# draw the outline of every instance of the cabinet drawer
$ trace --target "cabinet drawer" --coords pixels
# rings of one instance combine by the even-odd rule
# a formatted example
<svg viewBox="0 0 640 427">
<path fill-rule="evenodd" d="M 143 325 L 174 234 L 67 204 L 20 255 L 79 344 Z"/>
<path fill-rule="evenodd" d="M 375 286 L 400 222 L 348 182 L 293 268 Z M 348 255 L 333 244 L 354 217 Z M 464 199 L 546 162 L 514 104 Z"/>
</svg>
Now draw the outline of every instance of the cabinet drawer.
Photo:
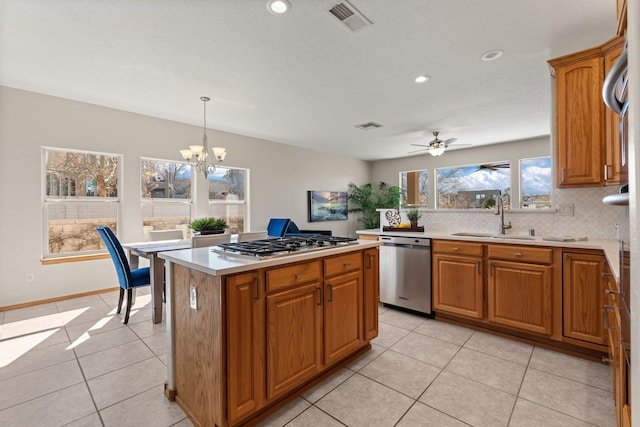
<svg viewBox="0 0 640 427">
<path fill-rule="evenodd" d="M 269 292 L 294 286 L 312 281 L 317 280 L 321 277 L 321 270 L 320 261 L 313 261 L 284 267 L 271 269 L 266 271 L 266 290 Z"/>
<path fill-rule="evenodd" d="M 433 252 L 446 253 L 458 255 L 483 256 L 483 245 L 480 243 L 475 243 L 456 241 L 452 241 L 432 240 L 432 248 Z"/>
<path fill-rule="evenodd" d="M 345 255 L 324 259 L 324 273 L 325 277 L 331 276 L 361 269 L 362 261 L 362 256 L 361 252 L 356 252 Z"/>
<path fill-rule="evenodd" d="M 495 259 L 528 262 L 542 264 L 552 264 L 552 250 L 547 248 L 536 248 L 524 246 L 502 245 L 488 245 L 488 259 Z"/>
</svg>

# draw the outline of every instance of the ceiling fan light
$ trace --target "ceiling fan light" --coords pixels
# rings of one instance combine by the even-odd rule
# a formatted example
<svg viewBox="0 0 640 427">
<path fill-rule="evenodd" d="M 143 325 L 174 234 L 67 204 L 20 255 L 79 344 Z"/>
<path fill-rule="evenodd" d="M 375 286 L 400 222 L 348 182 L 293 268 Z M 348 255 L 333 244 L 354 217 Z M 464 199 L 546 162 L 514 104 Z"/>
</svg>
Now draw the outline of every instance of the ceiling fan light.
<svg viewBox="0 0 640 427">
<path fill-rule="evenodd" d="M 422 83 L 427 82 L 430 78 L 429 76 L 425 75 L 420 75 L 416 77 L 415 80 L 416 83 Z"/>
<path fill-rule="evenodd" d="M 443 154 L 445 150 L 445 147 L 442 145 L 437 145 L 439 146 L 435 146 L 429 150 L 429 153 L 433 156 L 437 157 Z"/>
</svg>

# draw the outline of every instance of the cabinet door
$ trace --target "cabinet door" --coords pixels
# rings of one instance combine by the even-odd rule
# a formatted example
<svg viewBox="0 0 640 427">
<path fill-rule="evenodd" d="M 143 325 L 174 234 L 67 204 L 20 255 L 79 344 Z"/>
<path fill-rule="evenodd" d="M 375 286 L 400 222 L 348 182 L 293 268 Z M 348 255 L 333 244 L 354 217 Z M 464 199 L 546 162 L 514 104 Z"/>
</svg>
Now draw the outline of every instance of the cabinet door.
<svg viewBox="0 0 640 427">
<path fill-rule="evenodd" d="M 325 364 L 329 365 L 338 360 L 359 347 L 363 342 L 362 301 L 363 303 L 362 280 L 361 271 L 351 273 L 325 280 L 324 295 L 324 336 Z"/>
<path fill-rule="evenodd" d="M 433 257 L 433 302 L 434 310 L 479 319 L 483 318 L 483 291 L 482 268 L 482 259 L 477 257 L 454 256 L 435 253 Z"/>
<path fill-rule="evenodd" d="M 488 294 L 488 318 L 490 322 L 540 334 L 550 335 L 552 330 L 552 298 L 551 275 L 552 266 L 489 260 Z"/>
<path fill-rule="evenodd" d="M 266 339 L 267 355 L 267 397 L 271 399 L 280 395 L 303 382 L 317 373 L 322 369 L 322 319 L 323 315 L 322 300 L 322 288 L 320 282 L 316 282 L 266 296 L 267 312 L 267 335 Z"/>
<path fill-rule="evenodd" d="M 265 341 L 265 305 L 263 283 L 258 272 L 253 272 L 227 277 L 226 282 L 227 316 L 227 381 L 229 418 L 234 421 L 262 407 L 264 396 L 265 368 L 264 363 Z"/>
<path fill-rule="evenodd" d="M 604 145 L 602 143 L 604 136 L 604 105 L 602 101 L 601 89 L 604 76 L 602 56 L 579 60 L 556 68 L 556 143 L 557 165 L 557 187 L 594 186 L 603 184 Z"/>
<path fill-rule="evenodd" d="M 621 183 L 621 167 L 622 163 L 621 154 L 621 140 L 619 123 L 620 117 L 612 110 L 605 108 L 605 155 L 604 176 L 605 184 L 610 185 L 615 185 Z M 606 76 L 622 51 L 624 42 L 624 38 L 621 37 L 611 49 L 604 55 L 604 71 Z"/>
<path fill-rule="evenodd" d="M 366 341 L 371 340 L 378 336 L 378 317 L 379 295 L 379 265 L 378 248 L 364 250 L 363 288 L 364 312 L 364 337 Z"/>
<path fill-rule="evenodd" d="M 603 291 L 601 281 L 604 257 L 599 255 L 572 253 L 565 253 L 563 261 L 563 332 L 564 336 L 586 341 L 597 344 L 606 344 L 602 313 L 602 299 Z"/>
</svg>

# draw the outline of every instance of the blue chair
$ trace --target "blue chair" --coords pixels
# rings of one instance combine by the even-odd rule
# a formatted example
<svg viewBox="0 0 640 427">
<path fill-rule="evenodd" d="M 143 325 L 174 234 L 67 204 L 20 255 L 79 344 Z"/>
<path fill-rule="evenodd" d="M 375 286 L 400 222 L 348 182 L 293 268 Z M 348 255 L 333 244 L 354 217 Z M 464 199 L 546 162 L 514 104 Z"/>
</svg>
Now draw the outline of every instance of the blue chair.
<svg viewBox="0 0 640 427">
<path fill-rule="evenodd" d="M 270 237 L 284 237 L 290 222 L 290 219 L 286 218 L 270 218 L 267 228 L 267 235 Z"/>
<path fill-rule="evenodd" d="M 115 265 L 116 270 L 120 286 L 120 291 L 117 311 L 118 315 L 121 311 L 125 289 L 127 292 L 127 304 L 124 324 L 128 323 L 130 312 L 132 305 L 133 289 L 142 286 L 150 285 L 151 281 L 150 274 L 150 267 L 141 268 L 131 271 L 126 255 L 117 237 L 109 227 L 105 226 L 98 226 L 97 230 L 105 244 Z"/>
<path fill-rule="evenodd" d="M 297 236 L 303 237 L 308 236 L 317 236 L 321 235 L 328 236 L 332 236 L 332 230 L 312 230 L 308 229 L 302 230 L 298 228 L 296 224 L 292 221 L 290 221 L 285 233 L 284 237 Z"/>
</svg>

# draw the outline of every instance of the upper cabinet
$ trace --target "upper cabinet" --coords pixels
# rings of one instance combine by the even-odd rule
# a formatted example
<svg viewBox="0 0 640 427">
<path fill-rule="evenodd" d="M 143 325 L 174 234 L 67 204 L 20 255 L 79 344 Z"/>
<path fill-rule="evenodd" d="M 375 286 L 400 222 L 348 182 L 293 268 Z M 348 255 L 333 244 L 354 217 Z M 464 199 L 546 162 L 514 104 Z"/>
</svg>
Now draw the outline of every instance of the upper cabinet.
<svg viewBox="0 0 640 427">
<path fill-rule="evenodd" d="M 618 37 L 600 46 L 548 61 L 555 77 L 556 117 L 555 129 L 556 133 L 556 187 L 598 186 L 619 183 L 619 133 L 618 122 L 613 113 L 609 114 L 602 99 L 602 85 L 607 72 L 621 51 L 624 41 L 623 37 Z"/>
</svg>

